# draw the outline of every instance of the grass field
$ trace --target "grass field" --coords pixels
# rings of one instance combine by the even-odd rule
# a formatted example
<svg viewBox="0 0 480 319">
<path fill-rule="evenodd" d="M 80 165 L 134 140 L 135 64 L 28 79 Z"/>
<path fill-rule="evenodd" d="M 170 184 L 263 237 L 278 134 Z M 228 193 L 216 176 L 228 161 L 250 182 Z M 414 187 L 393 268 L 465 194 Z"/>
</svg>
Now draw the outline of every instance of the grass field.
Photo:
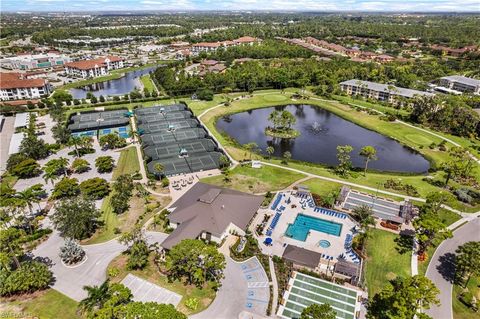
<svg viewBox="0 0 480 319">
<path fill-rule="evenodd" d="M 454 316 L 453 315 L 454 319 L 478 319 L 479 313 L 474 311 L 466 306 L 461 300 L 459 300 L 457 296 L 461 294 L 464 288 L 457 285 L 454 285 L 452 296 L 452 304 Z M 468 285 L 468 290 L 480 301 L 480 277 L 472 277 Z"/>
<path fill-rule="evenodd" d="M 215 297 L 215 292 L 210 284 L 200 289 L 193 285 L 185 285 L 177 280 L 170 282 L 165 275 L 161 274 L 157 269 L 154 263 L 152 253 L 148 265 L 142 270 L 129 271 L 126 269 L 127 255 L 121 255 L 117 257 L 110 263 L 108 269 L 115 268 L 119 270 L 119 274 L 115 277 L 111 278 L 111 282 L 120 282 L 129 273 L 145 279 L 153 283 L 184 296 L 177 307 L 178 310 L 188 315 L 202 311 L 208 307 Z M 198 307 L 194 312 L 185 306 L 185 301 L 190 298 L 195 298 L 200 302 Z"/>
<path fill-rule="evenodd" d="M 134 191 L 134 194 L 130 200 L 129 204 L 130 204 L 129 210 L 121 214 L 114 213 L 110 203 L 110 198 L 115 195 L 112 193 L 103 200 L 101 208 L 102 214 L 100 218 L 103 224 L 92 237 L 81 243 L 84 244 L 94 244 L 108 241 L 120 235 L 121 234 L 115 232 L 116 228 L 121 233 L 127 232 L 132 230 L 136 224 L 137 219 L 143 214 L 145 214 L 142 219 L 142 224 L 152 217 L 155 213 L 167 205 L 170 201 L 170 197 L 163 197 L 151 195 L 149 199 L 150 204 L 146 204 L 142 198 L 136 196 Z M 146 212 L 144 211 L 147 206 L 156 208 L 152 211 Z"/>
<path fill-rule="evenodd" d="M 382 230 L 374 229 L 372 232 L 372 237 L 367 240 L 366 250 L 367 258 L 365 266 L 365 277 L 368 288 L 369 297 L 371 298 L 377 293 L 382 290 L 389 280 L 393 279 L 398 276 L 410 276 L 411 272 L 410 266 L 411 262 L 411 252 L 401 254 L 396 250 L 397 245 L 395 241 L 398 235 Z"/>
<path fill-rule="evenodd" d="M 28 297 L 22 297 L 22 300 L 18 300 L 6 303 L 6 309 L 1 308 L 7 316 L 4 318 L 32 318 L 47 319 L 68 318 L 70 319 L 81 318 L 76 312 L 78 303 L 72 299 L 53 289 L 47 289 L 47 290 L 35 293 Z M 9 317 L 8 313 L 12 313 L 12 317 Z"/>
<path fill-rule="evenodd" d="M 258 169 L 252 168 L 248 165 L 243 166 L 236 166 L 231 172 L 231 180 L 225 183 L 223 175 L 210 177 L 202 179 L 202 182 L 235 189 L 241 191 L 252 193 L 263 193 L 269 191 L 273 191 L 280 190 L 287 187 L 296 181 L 306 176 L 298 173 L 286 171 L 278 168 L 268 166 L 264 166 Z"/>
<path fill-rule="evenodd" d="M 140 169 L 136 147 L 133 146 L 121 151 L 120 157 L 116 166 L 113 172 L 113 177 L 112 175 L 113 180 L 124 174 L 133 174 L 136 172 L 140 171 Z"/>
<path fill-rule="evenodd" d="M 145 88 L 151 93 L 151 92 L 156 91 L 156 89 L 155 85 L 152 80 L 150 74 L 147 74 L 140 77 L 140 80 L 144 87 Z"/>
</svg>

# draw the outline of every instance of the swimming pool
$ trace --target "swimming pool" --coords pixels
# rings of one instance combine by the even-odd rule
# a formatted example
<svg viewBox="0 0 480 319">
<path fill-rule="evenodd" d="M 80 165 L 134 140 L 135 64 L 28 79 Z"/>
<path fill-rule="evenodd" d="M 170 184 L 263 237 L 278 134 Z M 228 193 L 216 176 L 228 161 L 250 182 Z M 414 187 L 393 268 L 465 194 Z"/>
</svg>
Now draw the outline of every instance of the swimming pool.
<svg viewBox="0 0 480 319">
<path fill-rule="evenodd" d="M 302 214 L 298 214 L 293 224 L 289 225 L 285 233 L 286 236 L 300 241 L 305 241 L 308 235 L 310 230 L 313 230 L 336 236 L 340 236 L 342 228 L 342 224 L 337 223 L 314 217 Z"/>
</svg>

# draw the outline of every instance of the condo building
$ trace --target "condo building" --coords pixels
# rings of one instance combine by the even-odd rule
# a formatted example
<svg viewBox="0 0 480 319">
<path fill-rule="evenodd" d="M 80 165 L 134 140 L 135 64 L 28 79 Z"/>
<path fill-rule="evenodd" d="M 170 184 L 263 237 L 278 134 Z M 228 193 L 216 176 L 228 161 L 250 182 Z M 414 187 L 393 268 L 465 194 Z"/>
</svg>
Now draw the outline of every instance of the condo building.
<svg viewBox="0 0 480 319">
<path fill-rule="evenodd" d="M 81 78 L 92 78 L 106 75 L 112 70 L 123 68 L 125 63 L 124 59 L 119 57 L 113 56 L 109 56 L 100 58 L 88 60 L 84 60 L 72 62 L 65 64 L 65 71 L 69 76 Z"/>
<path fill-rule="evenodd" d="M 0 73 L 0 100 L 5 101 L 19 100 L 28 99 L 37 99 L 49 94 L 51 90 L 50 84 L 44 79 L 29 79 L 25 78 L 22 74 L 18 73 Z"/>
<path fill-rule="evenodd" d="M 467 77 L 458 75 L 454 75 L 450 76 L 445 76 L 440 79 L 440 86 L 450 89 L 466 93 L 480 94 L 480 80 Z"/>
</svg>

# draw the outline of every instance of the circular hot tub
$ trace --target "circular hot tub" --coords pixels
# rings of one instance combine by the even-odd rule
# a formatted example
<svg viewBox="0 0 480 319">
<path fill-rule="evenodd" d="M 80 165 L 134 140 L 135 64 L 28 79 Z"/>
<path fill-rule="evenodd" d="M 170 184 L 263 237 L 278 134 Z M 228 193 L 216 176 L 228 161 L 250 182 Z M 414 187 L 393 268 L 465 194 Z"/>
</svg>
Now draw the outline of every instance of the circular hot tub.
<svg viewBox="0 0 480 319">
<path fill-rule="evenodd" d="M 332 245 L 331 244 L 328 240 L 320 240 L 318 244 L 320 247 L 324 248 L 328 248 Z"/>
</svg>

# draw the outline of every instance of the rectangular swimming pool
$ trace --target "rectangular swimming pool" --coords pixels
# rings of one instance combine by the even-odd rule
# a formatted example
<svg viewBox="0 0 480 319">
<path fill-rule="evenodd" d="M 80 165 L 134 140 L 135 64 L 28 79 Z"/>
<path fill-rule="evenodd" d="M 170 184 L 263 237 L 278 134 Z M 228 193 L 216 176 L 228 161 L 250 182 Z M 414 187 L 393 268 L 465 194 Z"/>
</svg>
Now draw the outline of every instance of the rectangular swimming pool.
<svg viewBox="0 0 480 319">
<path fill-rule="evenodd" d="M 314 217 L 302 214 L 298 214 L 293 224 L 289 225 L 285 233 L 286 236 L 300 241 L 305 241 L 310 231 L 313 230 L 325 233 L 331 235 L 340 236 L 342 228 L 342 224 L 337 223 Z"/>
</svg>

